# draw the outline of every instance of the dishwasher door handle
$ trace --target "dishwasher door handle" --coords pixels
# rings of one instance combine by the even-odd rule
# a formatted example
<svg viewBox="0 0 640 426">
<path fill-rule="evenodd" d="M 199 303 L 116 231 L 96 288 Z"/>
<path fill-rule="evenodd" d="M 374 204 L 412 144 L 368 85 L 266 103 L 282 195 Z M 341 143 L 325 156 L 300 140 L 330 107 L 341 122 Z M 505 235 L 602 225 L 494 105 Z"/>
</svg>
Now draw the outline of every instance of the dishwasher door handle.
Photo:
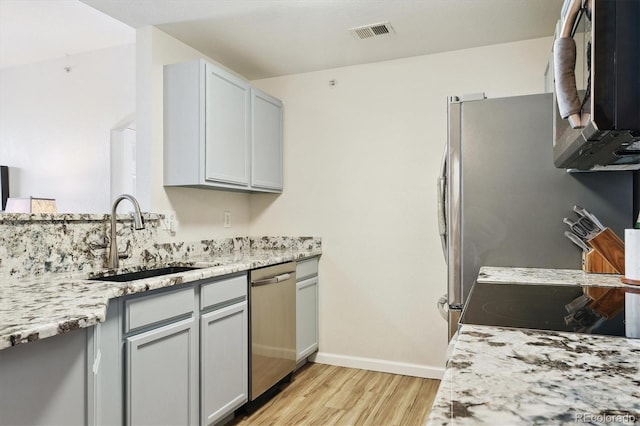
<svg viewBox="0 0 640 426">
<path fill-rule="evenodd" d="M 265 285 L 277 283 L 288 280 L 294 272 L 290 272 L 286 273 L 267 278 L 262 279 L 253 281 L 251 283 L 252 287 L 260 286 Z"/>
</svg>

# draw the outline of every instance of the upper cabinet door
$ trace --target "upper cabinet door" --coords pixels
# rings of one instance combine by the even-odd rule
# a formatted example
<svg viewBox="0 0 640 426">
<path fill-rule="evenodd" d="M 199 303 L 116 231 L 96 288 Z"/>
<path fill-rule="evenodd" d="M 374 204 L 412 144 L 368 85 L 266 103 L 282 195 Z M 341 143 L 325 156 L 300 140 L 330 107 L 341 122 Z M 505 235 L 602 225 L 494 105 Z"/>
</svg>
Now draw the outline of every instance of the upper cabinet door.
<svg viewBox="0 0 640 426">
<path fill-rule="evenodd" d="M 281 101 L 268 95 L 252 87 L 251 92 L 252 121 L 251 168 L 251 187 L 282 191 L 283 185 L 283 106 Z"/>
<path fill-rule="evenodd" d="M 249 83 L 238 75 L 203 60 L 164 65 L 164 128 L 163 163 L 164 185 L 259 192 L 282 192 L 282 173 L 282 113 L 283 109 L 281 101 L 251 87 Z"/>
<path fill-rule="evenodd" d="M 250 97 L 251 89 L 247 82 L 219 68 L 206 63 L 205 134 L 205 180 L 214 181 L 248 186 L 250 161 L 249 155 L 250 137 Z"/>
</svg>

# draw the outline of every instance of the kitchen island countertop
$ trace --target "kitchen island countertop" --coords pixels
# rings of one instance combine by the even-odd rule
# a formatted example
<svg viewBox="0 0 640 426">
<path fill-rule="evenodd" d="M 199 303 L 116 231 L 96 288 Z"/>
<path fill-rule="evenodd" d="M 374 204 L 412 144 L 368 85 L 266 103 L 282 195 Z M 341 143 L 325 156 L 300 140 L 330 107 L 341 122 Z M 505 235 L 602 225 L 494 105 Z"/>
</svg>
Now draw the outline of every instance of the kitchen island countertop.
<svg viewBox="0 0 640 426">
<path fill-rule="evenodd" d="M 428 421 L 428 425 L 472 425 L 481 424 L 504 425 L 557 424 L 634 424 L 640 421 L 640 340 L 605 336 L 484 326 L 462 325 Z"/>
<path fill-rule="evenodd" d="M 495 425 L 564 424 L 633 424 L 640 421 L 640 340 L 598 335 L 464 324 L 460 328 L 428 421 L 429 425 L 461 425 L 490 424 Z M 502 267 L 481 267 L 477 282 L 500 284 L 546 284 L 575 286 L 632 287 L 621 283 L 619 275 L 588 273 L 578 270 Z"/>
<path fill-rule="evenodd" d="M 118 297 L 248 270 L 293 260 L 299 260 L 321 255 L 320 245 L 306 249 L 257 249 L 239 251 L 213 256 L 194 256 L 169 263 L 173 266 L 193 266 L 202 268 L 174 274 L 121 283 L 91 280 L 88 273 L 64 274 L 46 274 L 29 279 L 0 276 L 0 350 L 13 346 L 53 336 L 77 329 L 89 327 L 104 321 L 109 300 Z M 166 266 L 166 264 L 142 265 L 137 270 Z"/>
</svg>

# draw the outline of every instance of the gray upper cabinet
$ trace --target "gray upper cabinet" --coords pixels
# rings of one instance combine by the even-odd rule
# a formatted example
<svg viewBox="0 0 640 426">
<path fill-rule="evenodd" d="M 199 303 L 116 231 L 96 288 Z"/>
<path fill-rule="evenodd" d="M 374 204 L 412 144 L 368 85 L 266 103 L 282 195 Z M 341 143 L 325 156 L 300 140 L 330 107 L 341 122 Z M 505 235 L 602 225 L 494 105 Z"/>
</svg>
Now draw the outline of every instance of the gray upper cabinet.
<svg viewBox="0 0 640 426">
<path fill-rule="evenodd" d="M 164 185 L 266 192 L 280 192 L 282 188 L 282 103 L 276 99 L 251 87 L 247 81 L 228 71 L 202 60 L 181 63 L 164 66 Z"/>
<path fill-rule="evenodd" d="M 282 190 L 283 186 L 283 106 L 281 101 L 253 87 L 251 91 L 252 125 L 252 139 L 251 148 L 252 152 L 251 173 L 251 187 L 269 190 Z"/>
<path fill-rule="evenodd" d="M 205 64 L 205 73 L 206 77 L 205 86 L 206 93 L 205 100 L 206 115 L 205 120 L 205 174 L 207 182 L 216 182 L 232 184 L 246 187 L 249 183 L 250 105 L 250 96 L 251 90 L 248 83 L 233 75 L 210 64 Z"/>
</svg>

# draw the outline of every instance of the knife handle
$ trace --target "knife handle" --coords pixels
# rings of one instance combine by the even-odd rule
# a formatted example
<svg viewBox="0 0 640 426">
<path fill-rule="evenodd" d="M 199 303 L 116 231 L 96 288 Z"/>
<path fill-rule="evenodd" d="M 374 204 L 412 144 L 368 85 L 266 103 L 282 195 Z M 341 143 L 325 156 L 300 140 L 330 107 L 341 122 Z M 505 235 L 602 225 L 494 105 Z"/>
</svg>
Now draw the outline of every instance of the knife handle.
<svg viewBox="0 0 640 426">
<path fill-rule="evenodd" d="M 597 251 L 615 270 L 619 274 L 624 275 L 625 271 L 625 253 L 624 242 L 609 228 L 605 228 L 604 230 L 586 242 Z"/>
</svg>

